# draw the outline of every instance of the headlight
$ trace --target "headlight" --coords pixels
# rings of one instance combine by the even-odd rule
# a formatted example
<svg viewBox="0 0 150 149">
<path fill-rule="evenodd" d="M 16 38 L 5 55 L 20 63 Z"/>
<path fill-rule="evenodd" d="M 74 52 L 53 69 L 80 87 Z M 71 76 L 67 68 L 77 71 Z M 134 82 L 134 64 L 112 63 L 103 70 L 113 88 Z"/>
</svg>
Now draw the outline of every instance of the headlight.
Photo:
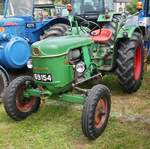
<svg viewBox="0 0 150 149">
<path fill-rule="evenodd" d="M 27 63 L 27 67 L 30 69 L 32 69 L 33 68 L 32 59 L 29 59 Z"/>
<path fill-rule="evenodd" d="M 33 55 L 38 56 L 40 55 L 40 50 L 37 48 L 33 48 Z"/>
<path fill-rule="evenodd" d="M 77 72 L 79 73 L 83 73 L 85 70 L 85 64 L 83 62 L 79 62 L 76 66 L 77 67 L 75 67 Z"/>
</svg>

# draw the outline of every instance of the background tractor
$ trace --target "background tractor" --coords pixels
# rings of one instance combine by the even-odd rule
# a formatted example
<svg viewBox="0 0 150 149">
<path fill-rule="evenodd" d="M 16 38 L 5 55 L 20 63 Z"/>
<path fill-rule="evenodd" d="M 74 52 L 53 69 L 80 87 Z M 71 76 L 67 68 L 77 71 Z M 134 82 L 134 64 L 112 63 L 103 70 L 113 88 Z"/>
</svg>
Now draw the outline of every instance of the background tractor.
<svg viewBox="0 0 150 149">
<path fill-rule="evenodd" d="M 55 7 L 52 3 L 48 2 L 44 3 L 38 3 L 38 1 L 30 0 L 31 1 L 23 0 L 0 0 L 3 11 L 1 12 L 0 25 L 0 80 L 0 96 L 2 95 L 4 88 L 8 86 L 8 85 L 12 79 L 12 75 L 14 77 L 19 76 L 17 75 L 24 72 L 28 72 L 26 70 L 26 64 L 28 60 L 31 55 L 31 47 L 30 49 L 31 44 L 42 39 L 47 37 L 50 36 L 48 33 L 49 30 L 55 30 L 55 28 L 59 28 L 60 29 L 62 35 L 66 27 L 63 25 L 69 23 L 66 19 L 59 17 L 56 16 L 55 11 Z M 55 24 L 55 27 L 51 27 L 54 26 Z"/>
<path fill-rule="evenodd" d="M 138 22 L 139 20 L 139 25 L 144 28 L 145 28 L 146 36 L 144 37 L 147 37 L 143 40 L 145 40 L 145 47 L 146 47 L 148 51 L 148 55 L 150 56 L 150 4 L 149 0 L 141 0 L 143 1 L 139 1 L 137 4 L 137 8 L 139 11 L 139 18 Z"/>
</svg>

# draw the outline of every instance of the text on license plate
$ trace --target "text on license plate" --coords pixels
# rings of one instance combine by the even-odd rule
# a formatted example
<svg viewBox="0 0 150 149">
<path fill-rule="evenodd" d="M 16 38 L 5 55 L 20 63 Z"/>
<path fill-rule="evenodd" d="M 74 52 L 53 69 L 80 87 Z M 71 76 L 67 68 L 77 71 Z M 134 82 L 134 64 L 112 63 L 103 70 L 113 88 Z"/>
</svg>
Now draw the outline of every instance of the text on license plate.
<svg viewBox="0 0 150 149">
<path fill-rule="evenodd" d="M 52 82 L 52 78 L 51 74 L 34 74 L 34 79 L 38 81 L 48 82 Z"/>
</svg>

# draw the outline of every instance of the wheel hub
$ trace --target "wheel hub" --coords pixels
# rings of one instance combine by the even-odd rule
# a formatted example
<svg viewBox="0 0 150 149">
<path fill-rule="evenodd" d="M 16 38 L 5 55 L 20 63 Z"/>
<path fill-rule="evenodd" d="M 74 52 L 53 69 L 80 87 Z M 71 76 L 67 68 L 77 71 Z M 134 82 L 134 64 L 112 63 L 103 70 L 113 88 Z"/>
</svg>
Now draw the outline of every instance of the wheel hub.
<svg viewBox="0 0 150 149">
<path fill-rule="evenodd" d="M 106 119 L 107 113 L 108 108 L 106 107 L 108 107 L 107 104 L 106 100 L 102 98 L 101 98 L 97 104 L 95 115 L 95 126 L 96 128 L 100 128 L 102 126 Z"/>
<path fill-rule="evenodd" d="M 29 98 L 31 99 L 27 99 L 23 97 L 23 93 L 26 89 L 25 85 L 21 87 L 18 91 L 16 95 L 16 105 L 17 109 L 21 111 L 22 112 L 26 112 L 30 111 L 35 103 L 36 98 L 33 96 Z"/>
</svg>

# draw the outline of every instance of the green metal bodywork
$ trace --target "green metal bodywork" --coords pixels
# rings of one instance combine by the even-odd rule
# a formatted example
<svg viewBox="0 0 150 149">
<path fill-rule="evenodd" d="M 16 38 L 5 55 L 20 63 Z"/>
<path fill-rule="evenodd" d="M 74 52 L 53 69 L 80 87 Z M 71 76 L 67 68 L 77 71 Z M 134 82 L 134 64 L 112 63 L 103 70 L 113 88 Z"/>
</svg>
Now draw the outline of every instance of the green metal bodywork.
<svg viewBox="0 0 150 149">
<path fill-rule="evenodd" d="M 42 56 L 45 57 L 45 56 L 48 57 L 48 56 L 53 57 L 58 56 L 63 54 L 67 54 L 71 49 L 74 49 L 79 47 L 83 47 L 89 45 L 93 42 L 90 36 L 88 35 L 89 36 L 82 35 L 84 36 L 80 35 L 81 36 L 77 35 L 73 35 L 75 36 L 62 36 L 61 38 L 59 37 L 55 37 L 49 38 L 45 40 L 41 41 L 38 42 L 33 44 L 32 47 L 33 48 L 38 48 L 40 50 L 41 54 L 36 57 L 39 58 Z M 37 56 L 34 56 L 34 53 L 32 53 L 34 58 L 35 57 Z"/>
<path fill-rule="evenodd" d="M 46 88 L 52 92 L 56 93 L 57 92 L 66 86 L 70 85 L 73 82 L 74 78 L 74 74 L 73 65 L 70 65 L 69 63 L 68 56 L 68 52 L 72 49 L 82 47 L 84 51 L 85 47 L 87 51 L 85 52 L 88 52 L 87 46 L 92 44 L 93 42 L 90 37 L 91 36 L 65 36 L 63 37 L 56 37 L 47 39 L 34 44 L 32 45 L 33 49 L 37 47 L 40 51 L 40 55 L 36 56 L 35 56 L 33 51 L 33 55 L 32 57 L 33 61 L 33 65 L 34 67 L 33 69 L 33 73 L 38 74 L 51 74 L 52 78 L 52 82 L 49 83 L 37 82 L 36 83 L 46 87 Z M 85 59 L 87 60 L 87 65 L 89 65 L 89 60 Z M 58 43 L 62 43 L 63 44 L 58 44 Z"/>
<path fill-rule="evenodd" d="M 67 64 L 65 64 L 66 57 L 64 54 L 64 56 L 52 58 L 46 57 L 48 58 L 33 58 L 33 67 L 34 65 L 33 73 L 36 74 L 51 74 L 52 78 L 52 82 L 46 82 L 36 81 L 37 84 L 45 87 L 53 93 L 54 93 L 58 92 L 61 88 L 68 85 L 72 82 L 74 78 L 73 67 L 71 65 Z M 40 63 L 39 61 L 40 59 Z"/>
<path fill-rule="evenodd" d="M 109 18 L 104 17 L 106 16 L 106 14 L 103 14 L 99 15 L 98 20 L 97 18 L 97 22 L 111 22 L 113 18 L 114 14 L 113 12 L 109 12 L 107 15 L 109 16 Z"/>
<path fill-rule="evenodd" d="M 90 36 L 84 35 L 85 36 L 74 35 L 68 36 L 70 35 L 59 38 L 61 37 L 55 37 L 40 41 L 32 45 L 32 52 L 33 70 L 33 74 L 51 74 L 52 78 L 52 82 L 49 82 L 35 81 L 36 85 L 39 86 L 43 87 L 45 89 L 42 91 L 38 90 L 40 89 L 35 89 L 29 88 L 24 94 L 25 97 L 29 97 L 34 95 L 39 96 L 46 95 L 51 96 L 52 99 L 57 93 L 57 99 L 63 101 L 69 101 L 73 103 L 83 103 L 84 101 L 84 97 L 79 95 L 73 94 L 61 94 L 61 96 L 58 94 L 71 90 L 73 81 L 74 81 L 74 70 L 73 65 L 69 64 L 68 55 L 69 51 L 73 49 L 75 49 L 81 47 L 85 56 L 85 62 L 88 67 L 90 64 L 90 60 L 88 48 L 93 42 Z M 35 47 L 39 49 L 40 53 L 38 57 L 34 52 Z M 87 74 L 87 78 L 91 76 Z M 57 44 L 60 43 L 62 44 Z"/>
<path fill-rule="evenodd" d="M 85 100 L 85 97 L 77 94 L 64 94 L 58 97 L 60 98 L 58 100 L 72 103 L 83 104 Z"/>
</svg>

